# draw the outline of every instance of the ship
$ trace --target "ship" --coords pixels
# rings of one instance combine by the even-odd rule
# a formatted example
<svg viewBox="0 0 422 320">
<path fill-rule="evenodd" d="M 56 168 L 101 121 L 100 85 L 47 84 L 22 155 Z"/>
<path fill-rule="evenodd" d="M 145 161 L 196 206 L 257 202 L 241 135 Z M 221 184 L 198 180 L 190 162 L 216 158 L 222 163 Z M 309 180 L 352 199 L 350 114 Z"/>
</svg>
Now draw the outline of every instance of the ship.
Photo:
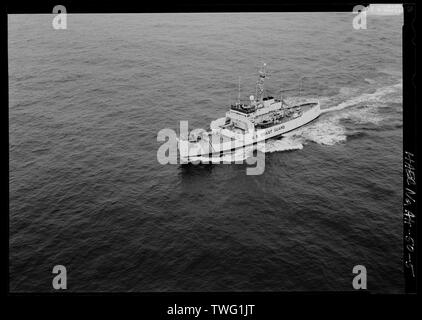
<svg viewBox="0 0 422 320">
<path fill-rule="evenodd" d="M 306 125 L 318 118 L 321 113 L 319 99 L 298 99 L 292 102 L 283 97 L 285 91 L 281 90 L 280 96 L 276 98 L 272 96 L 264 96 L 265 80 L 268 76 L 267 67 L 265 62 L 259 71 L 258 79 L 256 85 L 255 96 L 250 94 L 248 103 L 242 103 L 240 99 L 240 79 L 239 83 L 239 92 L 237 102 L 231 105 L 225 116 L 211 122 L 209 130 L 194 130 L 185 137 L 178 138 L 178 146 L 181 163 L 202 162 L 206 159 L 220 160 L 240 149 L 260 143 L 264 143 L 268 139 L 277 137 Z"/>
</svg>

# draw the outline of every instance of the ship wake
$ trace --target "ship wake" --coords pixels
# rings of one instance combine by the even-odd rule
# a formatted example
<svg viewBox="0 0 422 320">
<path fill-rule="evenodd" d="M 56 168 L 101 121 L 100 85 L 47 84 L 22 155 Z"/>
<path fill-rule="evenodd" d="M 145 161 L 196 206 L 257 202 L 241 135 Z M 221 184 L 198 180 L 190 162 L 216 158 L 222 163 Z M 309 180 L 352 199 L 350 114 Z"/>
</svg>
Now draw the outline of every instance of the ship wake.
<svg viewBox="0 0 422 320">
<path fill-rule="evenodd" d="M 321 99 L 322 105 L 328 105 L 328 107 L 321 110 L 320 118 L 307 125 L 285 134 L 281 140 L 276 140 L 272 139 L 267 142 L 268 147 L 266 152 L 293 150 L 302 149 L 304 145 L 310 142 L 316 143 L 320 145 L 331 146 L 346 142 L 348 135 L 356 135 L 356 127 L 361 127 L 365 125 L 379 126 L 385 118 L 384 113 L 380 111 L 391 103 L 401 103 L 402 99 L 402 82 L 394 85 L 383 87 L 378 89 L 372 93 L 365 93 L 354 97 L 350 97 L 339 103 L 334 102 L 340 98 L 338 97 Z M 355 93 L 354 90 L 347 90 L 343 88 L 338 95 L 343 95 L 345 91 Z M 351 133 L 347 126 L 355 126 Z"/>
</svg>

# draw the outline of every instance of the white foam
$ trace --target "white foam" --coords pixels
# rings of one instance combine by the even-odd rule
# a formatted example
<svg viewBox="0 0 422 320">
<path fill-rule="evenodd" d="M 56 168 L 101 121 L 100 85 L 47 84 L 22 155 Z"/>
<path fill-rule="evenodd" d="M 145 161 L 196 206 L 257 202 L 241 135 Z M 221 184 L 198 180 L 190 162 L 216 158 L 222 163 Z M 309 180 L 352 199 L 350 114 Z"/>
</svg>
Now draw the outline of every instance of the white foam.
<svg viewBox="0 0 422 320">
<path fill-rule="evenodd" d="M 358 93 L 358 88 L 345 87 L 341 87 L 339 91 L 339 95 L 342 96 L 351 96 Z"/>
<path fill-rule="evenodd" d="M 258 147 L 258 150 L 267 153 L 282 151 L 299 150 L 303 149 L 303 144 L 298 141 L 289 137 L 284 137 L 280 139 L 273 139 L 267 140 L 265 144 L 265 148 L 262 148 Z"/>
<path fill-rule="evenodd" d="M 383 118 L 379 113 L 376 106 L 372 105 L 373 106 L 366 106 L 362 108 L 358 109 L 346 110 L 342 113 L 340 119 L 343 118 L 347 118 L 351 120 L 355 123 L 361 124 L 370 123 L 377 125 L 383 120 Z"/>
<path fill-rule="evenodd" d="M 402 89 L 402 83 L 398 83 L 398 84 L 377 89 L 374 93 L 367 93 L 347 100 L 335 106 L 321 110 L 321 114 L 326 114 L 324 113 L 342 110 L 349 107 L 357 105 L 361 103 L 382 102 L 382 98 L 389 94 L 395 93 Z"/>
<path fill-rule="evenodd" d="M 325 119 L 321 119 L 316 122 L 312 124 L 298 129 L 292 132 L 286 134 L 285 136 L 295 140 L 301 142 L 302 144 L 308 141 L 314 142 L 323 145 L 333 145 L 345 141 L 346 137 L 345 128 L 338 123 L 338 119 L 331 119 L 327 118 Z"/>
</svg>

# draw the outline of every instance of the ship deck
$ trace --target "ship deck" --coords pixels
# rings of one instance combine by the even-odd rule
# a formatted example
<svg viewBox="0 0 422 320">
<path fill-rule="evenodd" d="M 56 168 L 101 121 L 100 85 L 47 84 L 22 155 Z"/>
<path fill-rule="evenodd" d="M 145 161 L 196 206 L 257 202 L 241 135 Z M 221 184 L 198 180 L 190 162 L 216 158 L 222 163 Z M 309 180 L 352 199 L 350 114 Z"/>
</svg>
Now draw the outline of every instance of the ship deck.
<svg viewBox="0 0 422 320">
<path fill-rule="evenodd" d="M 300 107 L 302 113 L 305 113 L 309 111 L 319 103 L 317 102 L 305 102 L 301 103 L 295 104 L 285 109 L 293 109 L 293 113 L 296 108 Z M 292 116 L 294 114 L 288 114 L 290 115 L 286 115 L 278 121 L 276 122 L 268 122 L 270 123 L 264 125 L 260 124 L 256 125 L 257 130 L 258 129 L 263 129 L 271 127 L 275 125 L 281 124 L 285 123 L 294 119 Z"/>
</svg>

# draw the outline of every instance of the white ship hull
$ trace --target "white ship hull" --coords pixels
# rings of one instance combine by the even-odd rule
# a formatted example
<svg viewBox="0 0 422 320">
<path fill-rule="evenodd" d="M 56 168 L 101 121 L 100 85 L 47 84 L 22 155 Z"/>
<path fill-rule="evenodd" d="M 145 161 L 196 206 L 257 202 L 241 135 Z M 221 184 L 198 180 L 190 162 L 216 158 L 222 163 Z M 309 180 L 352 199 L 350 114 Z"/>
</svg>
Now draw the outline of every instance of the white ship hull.
<svg viewBox="0 0 422 320">
<path fill-rule="evenodd" d="M 238 149 L 253 145 L 266 140 L 283 134 L 292 131 L 301 127 L 316 119 L 321 114 L 319 102 L 315 102 L 312 107 L 305 111 L 299 116 L 271 126 L 267 128 L 256 129 L 251 132 L 243 134 L 232 134 L 230 138 L 224 135 L 224 130 L 220 131 L 221 134 L 210 135 L 210 139 L 192 143 L 193 142 L 179 140 L 179 150 L 181 163 L 187 163 L 195 161 L 201 161 L 204 157 L 216 159 L 221 158 Z M 214 132 L 216 125 L 212 124 L 211 127 Z"/>
</svg>

